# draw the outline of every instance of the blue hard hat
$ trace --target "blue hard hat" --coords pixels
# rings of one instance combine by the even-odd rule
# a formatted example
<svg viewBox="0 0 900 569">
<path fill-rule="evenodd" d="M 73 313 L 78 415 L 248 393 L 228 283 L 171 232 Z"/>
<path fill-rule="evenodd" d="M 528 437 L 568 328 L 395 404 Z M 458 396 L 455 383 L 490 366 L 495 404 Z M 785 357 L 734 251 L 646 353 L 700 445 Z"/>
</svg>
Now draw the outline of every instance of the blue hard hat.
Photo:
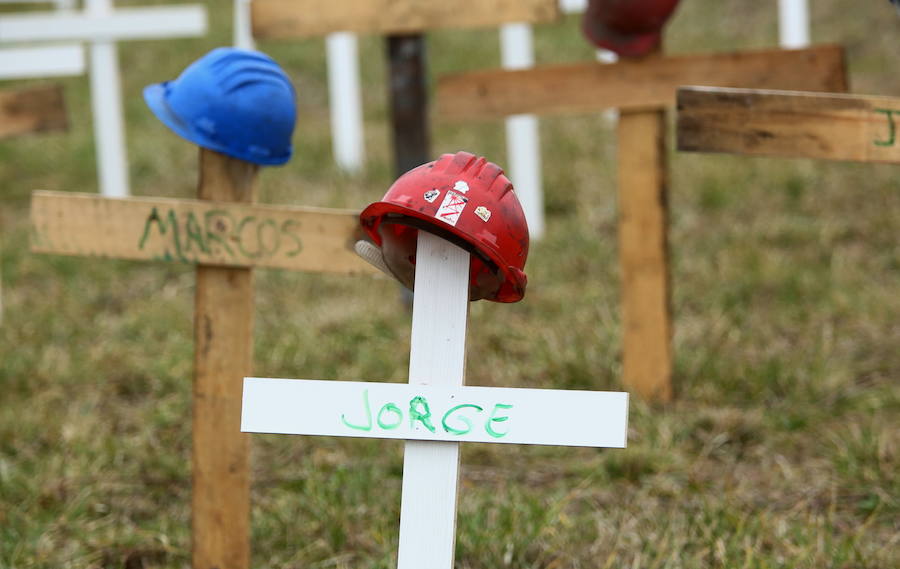
<svg viewBox="0 0 900 569">
<path fill-rule="evenodd" d="M 272 58 L 259 52 L 227 47 L 214 49 L 187 67 L 176 80 L 146 86 L 143 93 L 145 101 L 156 116 L 178 135 L 200 146 L 243 160 L 262 165 L 279 165 L 288 161 L 292 153 L 291 138 L 296 119 L 295 92 L 288 76 Z"/>
</svg>

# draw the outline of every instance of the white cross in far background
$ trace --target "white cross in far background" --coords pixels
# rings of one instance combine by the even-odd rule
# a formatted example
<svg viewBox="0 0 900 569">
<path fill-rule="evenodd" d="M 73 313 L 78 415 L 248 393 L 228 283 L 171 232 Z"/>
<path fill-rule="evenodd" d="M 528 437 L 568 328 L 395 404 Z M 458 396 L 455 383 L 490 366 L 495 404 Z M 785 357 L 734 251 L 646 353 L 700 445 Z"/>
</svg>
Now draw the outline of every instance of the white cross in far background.
<svg viewBox="0 0 900 569">
<path fill-rule="evenodd" d="M 628 393 L 618 392 L 477 387 L 464 387 L 465 339 L 468 310 L 470 253 L 426 231 L 419 230 L 408 384 L 349 381 L 330 381 L 245 378 L 241 430 L 247 432 L 405 439 L 398 563 L 398 569 L 452 569 L 454 554 L 460 441 L 625 448 L 626 444 Z"/>
<path fill-rule="evenodd" d="M 202 5 L 160 6 L 113 10 L 112 0 L 85 0 L 85 11 L 32 12 L 0 16 L 0 43 L 22 43 L 76 41 L 90 42 L 90 61 L 91 95 L 97 153 L 99 186 L 104 196 L 121 197 L 129 195 L 127 159 L 125 150 L 121 95 L 116 41 L 139 39 L 159 39 L 205 35 L 207 27 L 206 12 Z M 37 66 L 41 60 L 34 58 L 21 61 Z"/>
</svg>

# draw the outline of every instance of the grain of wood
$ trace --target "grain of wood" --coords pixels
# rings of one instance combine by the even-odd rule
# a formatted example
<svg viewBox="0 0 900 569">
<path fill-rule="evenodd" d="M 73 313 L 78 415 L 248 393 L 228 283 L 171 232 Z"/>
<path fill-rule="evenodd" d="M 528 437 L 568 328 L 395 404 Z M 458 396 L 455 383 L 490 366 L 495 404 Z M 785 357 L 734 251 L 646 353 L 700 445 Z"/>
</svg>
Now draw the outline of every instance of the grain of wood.
<svg viewBox="0 0 900 569">
<path fill-rule="evenodd" d="M 249 436 L 240 432 L 242 388 L 243 378 L 252 374 L 252 336 L 254 315 L 253 276 L 251 268 L 197 267 L 194 321 L 195 345 L 193 397 L 193 428 L 192 559 L 194 569 L 248 569 L 250 559 L 249 528 L 250 516 Z M 222 202 L 253 202 L 256 196 L 256 177 L 259 166 L 201 148 L 198 195 L 200 199 Z"/>
<path fill-rule="evenodd" d="M 353 252 L 353 244 L 362 237 L 356 211 L 319 208 L 241 204 L 195 200 L 156 198 L 105 198 L 96 194 L 39 191 L 31 194 L 32 252 L 142 260 L 154 260 L 240 267 L 260 267 L 347 274 L 373 274 L 377 272 Z"/>
<path fill-rule="evenodd" d="M 839 92 L 848 89 L 843 51 L 839 46 L 821 46 L 802 50 L 770 50 L 750 52 L 673 56 L 634 60 L 625 60 L 612 64 L 593 62 L 570 65 L 544 66 L 521 70 L 488 70 L 446 76 L 438 78 L 436 104 L 438 116 L 445 119 L 486 119 L 524 113 L 547 114 L 593 112 L 609 108 L 634 109 L 674 106 L 677 87 L 684 85 L 698 85 Z"/>
<path fill-rule="evenodd" d="M 434 0 L 332 0 L 325 2 L 318 0 L 255 0 L 252 4 L 252 24 L 254 36 L 262 39 L 312 37 L 340 31 L 379 34 L 403 34 L 443 28 L 461 28 L 494 27 L 506 22 L 547 22 L 556 19 L 559 14 L 556 0 L 457 0 L 453 3 Z"/>
<path fill-rule="evenodd" d="M 667 198 L 666 128 L 664 111 L 624 111 L 620 113 L 617 130 L 618 201 L 619 213 L 618 229 L 620 262 L 622 274 L 623 361 L 622 384 L 646 400 L 669 401 L 673 397 L 670 295 L 667 236 L 668 223 Z"/>
<path fill-rule="evenodd" d="M 900 98 L 741 89 L 728 89 L 692 87 L 678 90 L 677 149 L 684 151 L 719 152 L 865 162 L 900 163 L 900 142 L 898 136 L 900 117 Z"/>
<path fill-rule="evenodd" d="M 31 133 L 59 130 L 65 130 L 69 127 L 64 100 L 63 89 L 61 85 L 42 85 L 23 88 L 11 89 L 0 91 L 0 139 Z"/>
</svg>

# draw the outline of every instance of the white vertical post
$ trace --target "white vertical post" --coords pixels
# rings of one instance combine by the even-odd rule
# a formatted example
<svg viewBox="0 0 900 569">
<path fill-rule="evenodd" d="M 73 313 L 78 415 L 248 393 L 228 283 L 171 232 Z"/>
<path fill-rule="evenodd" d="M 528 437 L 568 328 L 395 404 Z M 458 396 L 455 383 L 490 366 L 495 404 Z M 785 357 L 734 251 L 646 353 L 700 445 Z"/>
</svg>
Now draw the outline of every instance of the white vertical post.
<svg viewBox="0 0 900 569">
<path fill-rule="evenodd" d="M 251 18 L 250 8 L 252 0 L 234 0 L 233 25 L 233 43 L 235 47 L 250 50 L 255 49 L 255 43 L 252 35 Z"/>
<path fill-rule="evenodd" d="M 559 0 L 559 5 L 561 10 L 566 13 L 582 12 L 586 10 L 587 4 L 587 0 Z"/>
<path fill-rule="evenodd" d="M 118 67 L 117 50 L 115 41 L 93 41 L 90 46 L 90 62 L 91 96 L 94 126 L 95 144 L 97 154 L 99 183 L 102 195 L 110 197 L 123 197 L 129 195 L 126 154 L 122 113 L 121 91 Z M 106 16 L 112 12 L 112 0 L 86 0 L 86 14 L 90 16 Z"/>
<path fill-rule="evenodd" d="M 542 237 L 545 230 L 541 181 L 541 159 L 537 116 L 531 115 L 512 115 L 506 119 L 507 158 L 509 166 L 510 178 L 515 187 L 517 195 L 525 213 L 531 239 L 538 239 Z M 531 26 L 524 23 L 504 24 L 500 29 L 502 66 L 507 69 L 519 69 L 533 67 L 534 61 L 533 36 Z"/>
<path fill-rule="evenodd" d="M 469 252 L 424 231 L 419 231 L 416 259 L 415 291 L 413 308 L 409 376 L 409 383 L 452 387 L 464 384 L 466 322 L 468 307 Z M 449 569 L 453 568 L 459 460 L 459 442 L 406 441 L 405 445 L 398 559 L 398 569 Z"/>
<path fill-rule="evenodd" d="M 363 122 L 360 88 L 358 48 L 356 35 L 348 32 L 338 32 L 327 35 L 326 43 L 333 155 L 337 164 L 344 171 L 357 172 L 362 168 L 364 160 Z"/>
<path fill-rule="evenodd" d="M 808 0 L 779 0 L 779 39 L 781 47 L 791 49 L 808 47 L 810 43 L 810 29 L 808 5 Z"/>
<path fill-rule="evenodd" d="M 609 64 L 618 62 L 618 56 L 614 51 L 603 49 L 597 49 L 596 53 L 596 57 L 598 61 Z M 618 112 L 615 108 L 604 111 L 603 117 L 609 122 L 611 126 L 615 126 L 618 119 Z"/>
</svg>

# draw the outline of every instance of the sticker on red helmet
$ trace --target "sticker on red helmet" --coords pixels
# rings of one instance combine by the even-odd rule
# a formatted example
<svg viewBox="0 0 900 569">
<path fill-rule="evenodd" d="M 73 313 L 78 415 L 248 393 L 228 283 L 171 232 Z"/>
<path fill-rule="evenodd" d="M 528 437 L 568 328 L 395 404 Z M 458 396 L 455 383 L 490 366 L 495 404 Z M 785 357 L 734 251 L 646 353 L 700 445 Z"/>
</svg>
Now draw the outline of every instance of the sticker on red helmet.
<svg viewBox="0 0 900 569">
<path fill-rule="evenodd" d="M 424 198 L 427 202 L 432 203 L 435 201 L 440 194 L 440 191 L 436 189 L 432 189 L 424 193 Z"/>
<path fill-rule="evenodd" d="M 452 226 L 456 226 L 457 222 L 467 203 L 467 198 L 453 191 L 448 191 L 442 203 L 435 214 L 436 218 L 447 223 Z"/>
<path fill-rule="evenodd" d="M 484 206 L 478 206 L 474 211 L 475 214 L 485 222 L 489 221 L 491 215 L 491 211 Z"/>
<path fill-rule="evenodd" d="M 467 183 L 467 182 L 460 180 L 455 183 L 453 189 L 459 191 L 463 193 L 467 193 L 470 189 Z"/>
</svg>

